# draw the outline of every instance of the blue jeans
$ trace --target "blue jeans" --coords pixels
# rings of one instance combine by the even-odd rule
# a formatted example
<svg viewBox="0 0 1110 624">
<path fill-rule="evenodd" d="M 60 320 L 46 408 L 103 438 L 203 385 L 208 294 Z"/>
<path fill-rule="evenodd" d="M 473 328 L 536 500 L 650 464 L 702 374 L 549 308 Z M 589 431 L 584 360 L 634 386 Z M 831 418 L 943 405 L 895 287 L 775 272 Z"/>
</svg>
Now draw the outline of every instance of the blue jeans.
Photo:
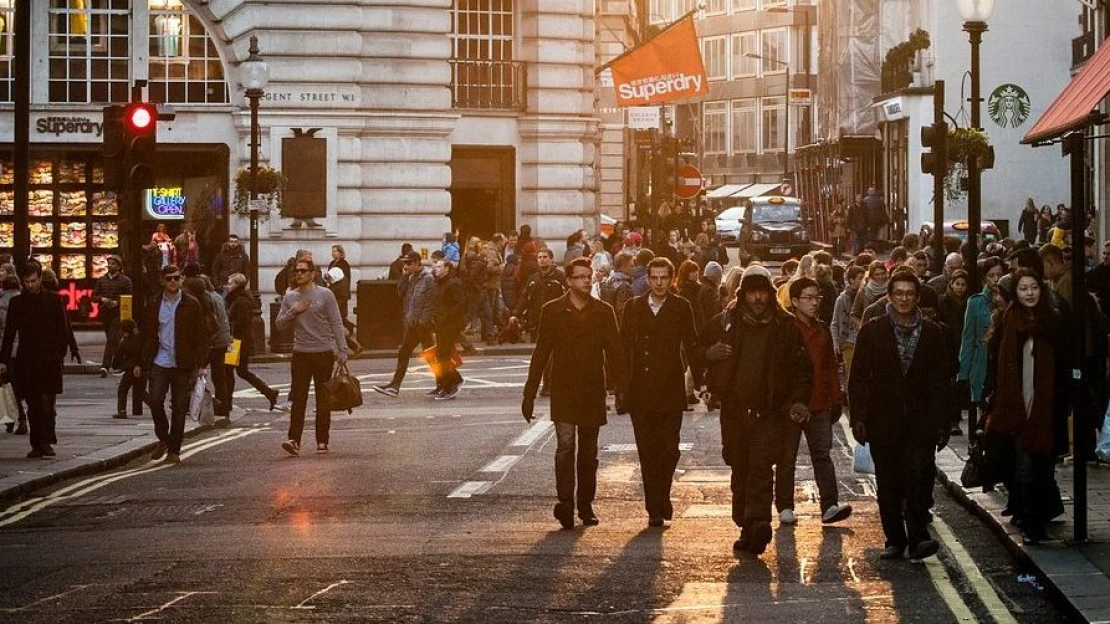
<svg viewBox="0 0 1110 624">
<path fill-rule="evenodd" d="M 586 427 L 564 422 L 555 422 L 557 445 L 555 456 L 556 488 L 559 502 L 573 508 L 576 502 L 580 517 L 592 514 L 592 503 L 596 494 L 598 459 L 598 443 L 599 427 Z"/>
<path fill-rule="evenodd" d="M 148 398 L 157 438 L 167 445 L 168 452 L 179 455 L 183 439 L 184 429 L 190 399 L 190 392 L 197 373 L 196 369 L 174 368 L 164 368 L 153 364 L 149 374 L 150 384 Z M 171 419 L 167 421 L 164 401 L 168 390 L 171 401 Z"/>
</svg>

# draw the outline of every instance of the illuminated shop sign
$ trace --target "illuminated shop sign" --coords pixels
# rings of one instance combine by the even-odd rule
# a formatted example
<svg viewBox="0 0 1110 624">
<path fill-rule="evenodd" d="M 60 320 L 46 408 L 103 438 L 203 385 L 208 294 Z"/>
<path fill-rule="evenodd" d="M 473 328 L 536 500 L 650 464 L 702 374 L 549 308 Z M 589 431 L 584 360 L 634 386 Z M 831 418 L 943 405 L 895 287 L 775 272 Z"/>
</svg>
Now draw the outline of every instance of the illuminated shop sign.
<svg viewBox="0 0 1110 624">
<path fill-rule="evenodd" d="M 158 220 L 183 220 L 185 215 L 185 206 L 186 200 L 182 187 L 174 187 L 170 188 L 155 188 L 147 190 L 145 194 L 145 209 L 148 217 Z"/>
</svg>

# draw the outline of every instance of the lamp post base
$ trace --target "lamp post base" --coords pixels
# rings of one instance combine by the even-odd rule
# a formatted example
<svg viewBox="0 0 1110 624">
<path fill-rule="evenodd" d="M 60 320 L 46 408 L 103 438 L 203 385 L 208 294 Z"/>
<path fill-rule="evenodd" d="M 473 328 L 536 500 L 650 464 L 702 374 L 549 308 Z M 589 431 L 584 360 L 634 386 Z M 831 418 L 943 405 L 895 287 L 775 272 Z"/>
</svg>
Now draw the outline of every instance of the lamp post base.
<svg viewBox="0 0 1110 624">
<path fill-rule="evenodd" d="M 265 325 L 262 316 L 262 311 L 260 293 L 256 290 L 251 290 L 252 304 L 251 317 L 251 335 L 253 348 L 251 355 L 260 355 L 266 352 L 266 346 Z"/>
</svg>

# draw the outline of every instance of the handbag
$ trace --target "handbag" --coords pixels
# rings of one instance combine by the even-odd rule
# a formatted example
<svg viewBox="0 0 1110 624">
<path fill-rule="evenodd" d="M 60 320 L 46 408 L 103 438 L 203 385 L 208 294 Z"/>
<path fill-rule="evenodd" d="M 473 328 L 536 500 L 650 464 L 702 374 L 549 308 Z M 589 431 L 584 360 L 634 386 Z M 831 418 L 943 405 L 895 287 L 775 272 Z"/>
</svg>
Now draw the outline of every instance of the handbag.
<svg viewBox="0 0 1110 624">
<path fill-rule="evenodd" d="M 18 421 L 18 408 L 13 387 L 11 383 L 4 383 L 0 388 L 0 424 L 8 424 Z"/>
<path fill-rule="evenodd" d="M 238 367 L 240 363 L 240 357 L 242 345 L 241 339 L 232 339 L 224 356 L 224 364 L 229 366 Z"/>
<path fill-rule="evenodd" d="M 189 414 L 192 419 L 203 425 L 211 425 L 215 423 L 213 394 L 208 387 L 208 378 L 206 373 L 200 373 L 197 377 L 190 397 Z"/>
<path fill-rule="evenodd" d="M 967 489 L 972 489 L 984 486 L 985 460 L 985 456 L 981 447 L 978 441 L 974 441 L 969 445 L 968 450 L 969 455 L 961 474 L 960 481 L 962 486 Z"/>
<path fill-rule="evenodd" d="M 352 409 L 363 404 L 363 398 L 359 380 L 350 374 L 345 363 L 337 364 L 331 378 L 322 385 L 327 398 L 330 409 L 336 411 L 346 410 L 350 414 Z"/>
<path fill-rule="evenodd" d="M 863 474 L 875 474 L 875 468 L 873 459 L 870 452 L 869 444 L 856 444 L 853 455 L 853 470 L 858 473 Z"/>
</svg>

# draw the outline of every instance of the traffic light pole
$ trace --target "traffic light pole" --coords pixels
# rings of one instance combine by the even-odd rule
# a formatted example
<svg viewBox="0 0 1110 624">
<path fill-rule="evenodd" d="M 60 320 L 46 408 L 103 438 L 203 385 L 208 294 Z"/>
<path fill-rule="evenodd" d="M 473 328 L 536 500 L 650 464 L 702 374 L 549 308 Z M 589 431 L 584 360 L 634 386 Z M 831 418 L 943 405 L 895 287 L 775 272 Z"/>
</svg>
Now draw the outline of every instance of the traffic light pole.
<svg viewBox="0 0 1110 624">
<path fill-rule="evenodd" d="M 933 254 L 932 270 L 935 275 L 939 275 L 943 272 L 944 256 L 943 231 L 945 199 L 945 175 L 948 169 L 947 158 L 937 158 L 945 162 L 937 162 L 938 172 L 933 174 L 933 221 L 934 225 L 931 243 Z M 934 86 L 934 112 L 934 127 L 944 127 L 945 81 L 936 79 Z M 974 266 L 968 271 L 970 279 L 971 273 L 977 273 Z M 969 294 L 974 294 L 978 290 L 969 290 Z M 946 137 L 937 137 L 942 141 L 946 141 Z"/>
</svg>

